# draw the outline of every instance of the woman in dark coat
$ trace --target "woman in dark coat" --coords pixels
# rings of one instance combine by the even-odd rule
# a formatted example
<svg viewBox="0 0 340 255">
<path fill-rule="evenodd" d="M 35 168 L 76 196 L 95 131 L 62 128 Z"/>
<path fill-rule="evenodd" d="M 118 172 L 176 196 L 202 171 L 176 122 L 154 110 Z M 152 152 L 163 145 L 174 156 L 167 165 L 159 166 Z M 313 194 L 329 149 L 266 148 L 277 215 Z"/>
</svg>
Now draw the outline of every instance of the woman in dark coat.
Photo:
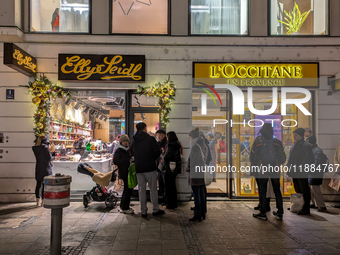
<svg viewBox="0 0 340 255">
<path fill-rule="evenodd" d="M 166 198 L 167 204 L 166 209 L 173 209 L 177 208 L 177 197 L 176 178 L 177 174 L 181 174 L 181 156 L 183 153 L 182 145 L 179 141 L 175 132 L 172 131 L 167 133 L 167 143 L 165 151 L 164 159 L 166 172 L 165 173 L 165 180 Z M 173 170 L 170 169 L 170 162 L 175 162 L 175 169 Z"/>
<path fill-rule="evenodd" d="M 122 213 L 133 214 L 134 210 L 130 207 L 131 194 L 133 189 L 128 188 L 128 170 L 130 165 L 131 157 L 130 151 L 128 145 L 129 147 L 129 137 L 126 135 L 121 135 L 119 139 L 119 143 L 116 148 L 116 150 L 113 157 L 113 163 L 118 166 L 118 168 L 119 178 L 123 180 L 124 184 L 124 188 L 121 200 L 120 207 L 120 212 Z"/>
<path fill-rule="evenodd" d="M 53 159 L 49 149 L 49 144 L 47 140 L 46 136 L 42 136 L 37 139 L 36 145 L 32 147 L 32 149 L 36 158 L 35 178 L 37 182 L 35 192 L 36 197 L 37 201 L 37 205 L 40 206 L 42 205 L 42 201 L 44 194 L 44 187 L 43 180 L 45 176 L 53 175 L 52 174 L 52 164 L 51 162 Z M 41 189 L 41 194 L 40 191 L 40 187 Z"/>
</svg>

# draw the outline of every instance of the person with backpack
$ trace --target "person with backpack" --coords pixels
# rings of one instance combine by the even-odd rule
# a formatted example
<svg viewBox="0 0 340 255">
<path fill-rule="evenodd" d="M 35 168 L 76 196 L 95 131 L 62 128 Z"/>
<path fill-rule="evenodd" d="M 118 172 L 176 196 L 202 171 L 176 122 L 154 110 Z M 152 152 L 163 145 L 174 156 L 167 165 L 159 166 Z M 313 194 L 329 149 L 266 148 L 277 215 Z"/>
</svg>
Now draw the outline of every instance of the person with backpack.
<svg viewBox="0 0 340 255">
<path fill-rule="evenodd" d="M 298 128 L 293 132 L 293 136 L 295 141 L 290 151 L 287 165 L 288 169 L 301 169 L 306 165 L 310 165 L 315 163 L 314 157 L 311 146 L 306 142 L 305 143 L 304 138 L 305 128 Z M 293 171 L 286 174 L 293 178 L 293 182 L 296 193 L 300 193 L 303 195 L 304 203 L 303 208 L 296 214 L 301 215 L 306 215 L 310 214 L 310 205 L 311 195 L 310 188 L 308 182 L 308 178 L 301 178 L 301 176 L 297 176 L 296 172 Z"/>
<path fill-rule="evenodd" d="M 131 156 L 129 148 L 129 140 L 130 142 L 128 135 L 124 134 L 122 135 L 121 135 L 119 139 L 119 143 L 114 154 L 113 159 L 114 164 L 118 166 L 118 170 L 119 178 L 123 180 L 124 186 L 123 194 L 122 194 L 120 206 L 120 211 L 121 213 L 130 214 L 134 214 L 134 209 L 130 208 L 131 194 L 133 189 L 128 188 L 128 170 L 130 166 L 131 160 Z"/>
<path fill-rule="evenodd" d="M 308 137 L 306 141 L 311 146 L 314 157 L 315 162 L 314 163 L 314 168 L 317 169 L 318 167 L 322 170 L 320 171 L 316 170 L 315 172 L 311 171 L 310 172 L 312 176 L 309 181 L 311 193 L 311 198 L 312 202 L 310 206 L 310 208 L 317 208 L 318 213 L 319 212 L 323 212 L 327 211 L 327 209 L 321 192 L 320 187 L 322 185 L 323 179 L 323 174 L 324 165 L 322 164 L 327 164 L 328 160 L 327 156 L 323 153 L 322 149 L 317 146 L 316 142 L 316 138 L 313 134 L 312 136 Z"/>
<path fill-rule="evenodd" d="M 165 171 L 164 175 L 166 194 L 166 199 L 167 203 L 166 208 L 172 210 L 178 207 L 177 202 L 176 176 L 181 173 L 181 155 L 183 155 L 183 149 L 181 143 L 180 143 L 176 134 L 173 130 L 167 133 L 167 144 L 165 148 L 164 163 Z"/>
<path fill-rule="evenodd" d="M 279 139 L 273 139 L 273 129 L 271 123 L 265 123 L 260 131 L 261 135 L 256 138 L 252 147 L 251 154 L 251 160 L 253 166 L 258 166 L 260 171 L 261 171 L 258 176 L 259 180 L 259 194 L 261 207 L 260 209 L 260 213 L 256 214 L 254 212 L 253 217 L 264 220 L 267 220 L 267 214 L 266 216 L 267 208 L 267 186 L 269 178 L 271 179 L 273 189 L 275 194 L 277 211 L 272 212 L 278 220 L 282 220 L 283 216 L 283 203 L 282 196 L 280 188 L 280 171 L 276 172 L 265 171 L 264 169 L 270 167 L 281 166 L 285 162 L 286 158 L 282 143 Z"/>
</svg>

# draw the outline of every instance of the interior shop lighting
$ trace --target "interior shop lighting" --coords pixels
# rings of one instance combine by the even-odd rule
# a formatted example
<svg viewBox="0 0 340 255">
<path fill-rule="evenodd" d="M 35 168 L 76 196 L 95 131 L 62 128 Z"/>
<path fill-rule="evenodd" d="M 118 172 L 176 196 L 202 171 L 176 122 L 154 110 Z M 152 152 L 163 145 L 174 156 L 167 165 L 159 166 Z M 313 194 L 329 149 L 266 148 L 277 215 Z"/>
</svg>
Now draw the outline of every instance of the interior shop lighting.
<svg viewBox="0 0 340 255">
<path fill-rule="evenodd" d="M 72 101 L 72 98 L 70 97 L 68 97 L 65 102 L 65 105 L 69 106 Z"/>
<path fill-rule="evenodd" d="M 121 108 L 125 107 L 124 106 L 125 99 L 124 101 L 123 97 L 120 101 L 118 106 Z"/>
<path fill-rule="evenodd" d="M 105 117 L 104 120 L 104 122 L 107 122 L 107 117 Z"/>
<path fill-rule="evenodd" d="M 100 112 L 97 112 L 95 117 L 98 118 L 99 118 L 100 114 Z"/>
<path fill-rule="evenodd" d="M 80 108 L 81 104 L 80 100 L 79 102 L 78 100 L 76 104 L 74 107 L 75 110 L 78 110 Z"/>
<path fill-rule="evenodd" d="M 89 106 L 85 107 L 84 111 L 82 112 L 86 114 L 88 113 L 90 108 L 88 107 Z"/>
<path fill-rule="evenodd" d="M 91 109 L 90 113 L 89 113 L 91 117 L 93 117 L 96 111 L 93 109 Z"/>
<path fill-rule="evenodd" d="M 121 99 L 121 97 L 117 97 L 114 101 L 114 103 L 118 105 L 120 103 Z"/>
<path fill-rule="evenodd" d="M 102 114 L 99 119 L 102 120 L 103 120 L 104 116 Z"/>
</svg>

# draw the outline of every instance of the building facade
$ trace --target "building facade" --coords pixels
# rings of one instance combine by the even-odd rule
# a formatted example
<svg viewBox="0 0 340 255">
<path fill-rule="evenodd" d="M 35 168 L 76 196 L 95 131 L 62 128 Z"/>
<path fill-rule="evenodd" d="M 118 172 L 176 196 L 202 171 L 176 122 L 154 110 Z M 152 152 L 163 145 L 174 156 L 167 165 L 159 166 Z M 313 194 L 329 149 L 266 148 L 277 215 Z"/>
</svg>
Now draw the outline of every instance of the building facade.
<svg viewBox="0 0 340 255">
<path fill-rule="evenodd" d="M 184 147 L 184 158 L 188 158 L 190 147 L 188 132 L 195 126 L 201 126 L 205 133 L 209 133 L 206 125 L 200 125 L 198 121 L 210 120 L 198 117 L 194 108 L 198 106 L 198 112 L 202 110 L 195 102 L 200 102 L 202 92 L 193 86 L 193 75 L 195 71 L 195 63 L 308 63 L 317 64 L 319 85 L 309 89 L 313 95 L 309 108 L 313 115 L 302 127 L 310 126 L 318 139 L 318 144 L 324 151 L 332 164 L 334 154 L 339 142 L 340 108 L 340 93 L 332 91 L 327 79 L 340 73 L 340 52 L 339 47 L 340 25 L 340 3 L 336 0 L 323 1 L 326 5 L 315 6 L 320 2 L 315 0 L 310 2 L 310 9 L 314 19 L 308 32 L 288 36 L 284 26 L 278 26 L 276 20 L 284 12 L 278 12 L 279 7 L 285 8 L 285 1 L 250 0 L 246 1 L 229 1 L 221 10 L 232 8 L 233 2 L 238 2 L 239 17 L 237 25 L 224 28 L 214 18 L 228 14 L 222 12 L 214 13 L 201 1 L 168 0 L 156 6 L 165 16 L 153 14 L 158 19 L 147 22 L 148 16 L 139 15 L 137 22 L 128 18 L 136 6 L 143 7 L 153 7 L 151 1 L 133 1 L 129 4 L 106 0 L 74 1 L 88 6 L 87 10 L 78 10 L 80 23 L 71 19 L 66 11 L 62 14 L 60 10 L 68 10 L 69 6 L 63 7 L 64 0 L 50 10 L 39 1 L 17 0 L 10 1 L 0 0 L 0 41 L 13 43 L 37 59 L 37 73 L 46 75 L 48 79 L 72 90 L 79 96 L 91 91 L 116 93 L 125 95 L 125 110 L 137 115 L 157 113 L 153 109 L 137 111 L 128 96 L 130 91 L 136 90 L 139 86 L 150 86 L 166 80 L 169 76 L 176 86 L 177 91 L 170 115 L 170 122 L 167 127 L 167 131 L 175 131 Z M 19 85 L 26 85 L 33 79 L 3 64 L 4 52 L 4 44 L 0 43 L 0 133 L 3 133 L 3 143 L 0 143 L 0 202 L 21 202 L 34 200 L 35 178 L 34 180 L 35 159 L 31 148 L 34 140 L 33 123 L 34 105 L 26 88 Z M 59 67 L 58 62 L 58 54 L 121 55 L 145 55 L 145 82 L 130 82 L 70 81 L 58 80 Z M 233 136 L 233 130 L 225 125 L 220 133 L 225 133 L 226 161 L 232 162 L 233 145 L 237 143 L 236 152 L 240 155 L 242 138 Z M 244 187 L 230 176 L 223 181 L 223 187 L 217 193 L 233 196 L 251 195 L 241 191 Z M 179 198 L 186 201 L 192 194 L 184 173 L 177 177 Z M 231 105 L 230 94 L 225 93 L 220 116 L 231 116 Z M 329 189 L 325 180 L 322 191 L 328 200 L 338 200 L 333 190 Z M 268 89 L 258 86 L 254 90 L 261 97 L 262 93 L 269 93 Z M 14 89 L 14 99 L 6 99 L 7 89 Z M 67 23 L 72 27 L 62 26 L 63 20 L 72 20 Z M 210 21 L 199 15 L 210 13 Z M 324 15 L 319 19 L 317 10 Z M 107 130 L 109 124 L 101 123 Z M 48 11 L 48 20 L 44 15 Z M 255 187 L 252 192 L 256 194 Z"/>
</svg>

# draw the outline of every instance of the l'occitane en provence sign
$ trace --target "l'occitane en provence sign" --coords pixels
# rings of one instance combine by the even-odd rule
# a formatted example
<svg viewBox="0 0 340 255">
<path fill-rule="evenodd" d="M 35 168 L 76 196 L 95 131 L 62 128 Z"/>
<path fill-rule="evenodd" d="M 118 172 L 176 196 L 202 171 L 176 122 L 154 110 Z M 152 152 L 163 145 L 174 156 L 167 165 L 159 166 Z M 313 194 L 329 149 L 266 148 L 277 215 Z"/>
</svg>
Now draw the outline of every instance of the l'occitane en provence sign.
<svg viewBox="0 0 340 255">
<path fill-rule="evenodd" d="M 194 86 L 199 86 L 199 82 L 219 84 L 228 84 L 237 86 L 254 87 L 285 87 L 289 86 L 308 87 L 318 87 L 318 82 L 319 70 L 318 63 L 194 63 L 194 80 L 195 78 Z"/>
<path fill-rule="evenodd" d="M 59 54 L 58 65 L 58 80 L 75 81 L 96 81 L 125 82 L 138 82 L 145 81 L 145 55 L 105 55 L 83 54 Z"/>
</svg>

